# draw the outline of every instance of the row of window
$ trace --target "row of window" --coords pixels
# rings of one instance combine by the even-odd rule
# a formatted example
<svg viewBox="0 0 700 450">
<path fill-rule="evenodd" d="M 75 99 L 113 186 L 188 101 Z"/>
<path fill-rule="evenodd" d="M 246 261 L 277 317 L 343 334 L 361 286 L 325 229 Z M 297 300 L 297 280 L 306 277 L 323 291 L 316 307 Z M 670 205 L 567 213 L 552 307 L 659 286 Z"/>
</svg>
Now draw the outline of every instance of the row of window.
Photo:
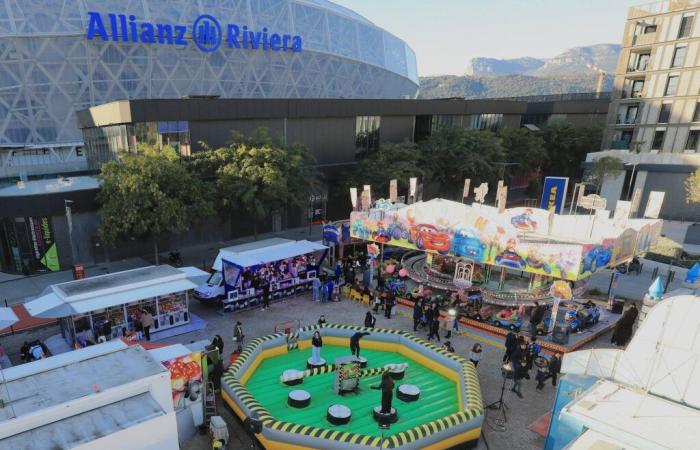
<svg viewBox="0 0 700 450">
<path fill-rule="evenodd" d="M 612 142 L 610 146 L 611 149 L 629 149 L 632 145 L 633 131 L 629 130 L 621 132 L 619 139 Z M 689 130 L 684 149 L 687 151 L 698 151 L 698 145 L 700 142 L 700 129 Z M 655 131 L 651 145 L 651 150 L 661 150 L 663 146 L 666 134 L 666 129 L 660 129 Z"/>
<path fill-rule="evenodd" d="M 617 124 L 634 124 L 636 123 L 639 111 L 639 104 L 634 104 L 632 105 L 628 105 L 624 114 L 618 115 Z M 669 123 L 670 120 L 672 107 L 673 103 L 669 102 L 667 103 L 662 103 L 660 108 L 658 117 L 656 123 Z M 696 102 L 691 121 L 694 122 L 700 122 L 700 102 Z"/>
</svg>

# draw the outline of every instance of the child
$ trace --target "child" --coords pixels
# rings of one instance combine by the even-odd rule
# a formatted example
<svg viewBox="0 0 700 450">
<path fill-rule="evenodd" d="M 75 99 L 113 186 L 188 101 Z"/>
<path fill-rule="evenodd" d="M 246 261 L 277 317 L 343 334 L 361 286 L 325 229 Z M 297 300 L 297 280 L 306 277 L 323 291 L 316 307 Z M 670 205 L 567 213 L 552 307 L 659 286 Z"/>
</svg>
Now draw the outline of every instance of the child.
<svg viewBox="0 0 700 450">
<path fill-rule="evenodd" d="M 475 367 L 479 365 L 478 364 L 482 356 L 482 347 L 480 343 L 475 343 L 472 348 L 469 358 L 472 363 L 473 363 Z"/>
</svg>

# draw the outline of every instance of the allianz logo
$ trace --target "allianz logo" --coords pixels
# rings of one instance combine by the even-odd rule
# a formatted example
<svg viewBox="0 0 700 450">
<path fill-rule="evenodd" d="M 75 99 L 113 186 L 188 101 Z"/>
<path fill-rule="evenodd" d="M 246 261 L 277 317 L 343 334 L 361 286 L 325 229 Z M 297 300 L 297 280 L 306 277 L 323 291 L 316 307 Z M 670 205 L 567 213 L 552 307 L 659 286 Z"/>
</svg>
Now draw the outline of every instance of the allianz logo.
<svg viewBox="0 0 700 450">
<path fill-rule="evenodd" d="M 224 41 L 228 48 L 258 50 L 280 52 L 301 52 L 303 45 L 302 37 L 297 35 L 283 34 L 271 32 L 265 27 L 258 31 L 251 30 L 245 25 L 241 26 L 231 23 L 227 24 L 224 30 L 218 20 L 207 14 L 200 15 L 192 24 L 190 34 L 186 25 L 161 24 L 142 21 L 137 21 L 137 16 L 111 13 L 103 14 L 96 12 L 88 12 L 89 20 L 86 39 L 91 40 L 98 38 L 106 42 L 129 42 L 162 45 L 188 46 L 190 41 L 200 50 L 206 52 L 212 52 L 218 50 Z"/>
</svg>

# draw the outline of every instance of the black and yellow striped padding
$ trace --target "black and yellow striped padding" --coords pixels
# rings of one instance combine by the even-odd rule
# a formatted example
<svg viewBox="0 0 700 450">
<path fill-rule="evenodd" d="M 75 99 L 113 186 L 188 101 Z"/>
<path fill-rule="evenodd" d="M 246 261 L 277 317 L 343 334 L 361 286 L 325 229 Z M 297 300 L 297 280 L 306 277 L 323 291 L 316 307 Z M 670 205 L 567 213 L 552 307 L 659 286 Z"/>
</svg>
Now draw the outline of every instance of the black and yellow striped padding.
<svg viewBox="0 0 700 450">
<path fill-rule="evenodd" d="M 328 365 L 320 367 L 316 367 L 311 369 L 307 369 L 304 373 L 304 378 L 308 377 L 320 375 L 328 373 L 333 372 L 336 370 L 336 366 L 333 364 L 329 365 Z"/>
<path fill-rule="evenodd" d="M 464 387 L 467 392 L 467 406 L 464 410 L 396 434 L 384 439 L 372 436 L 296 424 L 275 419 L 253 396 L 241 383 L 239 378 L 235 375 L 250 357 L 258 346 L 267 341 L 286 336 L 284 332 L 255 339 L 251 341 L 222 378 L 233 394 L 247 409 L 256 414 L 263 426 L 272 430 L 364 446 L 375 448 L 399 448 L 473 419 L 483 414 L 483 407 L 478 378 L 473 363 L 453 353 L 404 331 L 361 327 L 328 323 L 322 326 L 313 325 L 298 329 L 299 333 L 325 328 L 353 331 L 369 331 L 375 334 L 388 334 L 399 335 L 422 346 L 431 351 L 459 363 L 464 381 Z M 305 376 L 317 375 L 335 370 L 335 365 L 328 365 L 321 368 L 308 369 Z M 361 376 L 369 376 L 383 373 L 387 368 L 374 368 L 361 370 Z"/>
</svg>

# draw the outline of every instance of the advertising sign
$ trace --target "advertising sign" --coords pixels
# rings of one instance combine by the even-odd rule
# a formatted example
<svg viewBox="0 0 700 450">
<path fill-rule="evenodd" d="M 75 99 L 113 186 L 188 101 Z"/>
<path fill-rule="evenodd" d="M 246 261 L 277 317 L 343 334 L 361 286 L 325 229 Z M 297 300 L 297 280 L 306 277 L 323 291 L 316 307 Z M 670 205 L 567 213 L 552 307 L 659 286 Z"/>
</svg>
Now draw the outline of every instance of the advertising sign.
<svg viewBox="0 0 700 450">
<path fill-rule="evenodd" d="M 636 213 L 640 210 L 639 209 L 641 198 L 642 191 L 641 188 L 636 188 L 633 195 L 631 203 L 631 213 Z"/>
<path fill-rule="evenodd" d="M 55 244 L 53 232 L 50 221 L 48 217 L 31 217 L 27 218 L 31 240 L 32 250 L 35 262 L 41 265 L 46 269 L 50 271 L 59 271 L 60 269 L 56 244 Z"/>
<path fill-rule="evenodd" d="M 610 287 L 608 302 L 608 310 L 612 311 L 615 297 L 616 293 L 616 288 L 618 284 L 618 281 L 620 274 L 617 270 L 613 271 Z"/>
<path fill-rule="evenodd" d="M 340 238 L 340 232 L 336 226 L 333 223 L 323 224 L 323 239 L 328 243 L 335 243 L 339 242 Z"/>
<path fill-rule="evenodd" d="M 569 177 L 546 177 L 544 181 L 543 191 L 540 208 L 547 210 L 553 209 L 557 214 L 562 214 L 566 197 L 568 186 Z"/>
<path fill-rule="evenodd" d="M 409 179 L 409 203 L 412 203 L 413 200 L 414 202 L 416 197 L 417 183 L 417 178 L 413 177 Z"/>
<path fill-rule="evenodd" d="M 357 193 L 357 188 L 353 188 L 355 187 L 351 188 L 350 189 L 350 193 L 351 203 L 353 207 L 353 209 L 356 209 L 357 207 L 357 198 L 358 200 Z"/>
<path fill-rule="evenodd" d="M 660 212 L 665 196 L 665 192 L 657 191 L 650 191 L 644 215 L 645 218 L 649 218 L 658 219 Z"/>
<path fill-rule="evenodd" d="M 617 201 L 613 217 L 613 222 L 615 226 L 620 227 L 625 227 L 631 211 L 631 202 L 619 200 Z"/>
<path fill-rule="evenodd" d="M 591 194 L 584 196 L 580 196 L 578 206 L 587 209 L 602 210 L 606 208 L 607 204 L 607 199 L 595 194 Z"/>
<path fill-rule="evenodd" d="M 500 187 L 500 191 L 497 200 L 498 213 L 502 213 L 506 210 L 508 187 L 504 185 Z"/>
<path fill-rule="evenodd" d="M 462 194 L 463 200 L 467 198 L 468 198 L 469 194 L 470 182 L 471 181 L 468 177 L 464 182 L 463 195 Z"/>
<path fill-rule="evenodd" d="M 161 362 L 170 371 L 173 405 L 176 410 L 180 410 L 191 404 L 201 400 L 201 386 L 203 378 L 202 365 L 202 357 L 201 352 L 195 352 L 191 354 Z"/>
</svg>

